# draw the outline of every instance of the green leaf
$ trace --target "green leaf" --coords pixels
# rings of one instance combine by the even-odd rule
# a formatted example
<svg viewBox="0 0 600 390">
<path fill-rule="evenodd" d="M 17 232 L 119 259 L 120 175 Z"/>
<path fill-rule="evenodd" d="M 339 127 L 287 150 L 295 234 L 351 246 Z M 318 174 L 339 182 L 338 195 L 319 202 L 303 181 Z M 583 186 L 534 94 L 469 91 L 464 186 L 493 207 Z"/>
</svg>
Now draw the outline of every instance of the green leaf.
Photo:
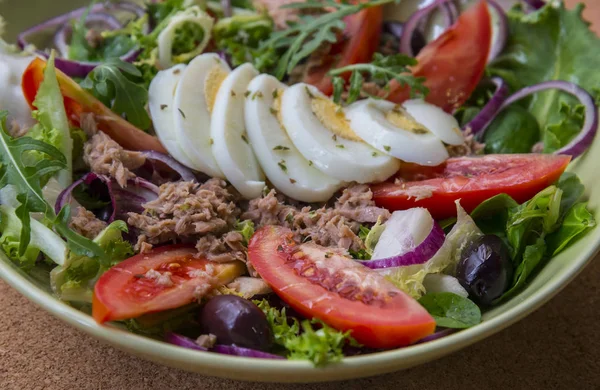
<svg viewBox="0 0 600 390">
<path fill-rule="evenodd" d="M 42 141 L 50 141 L 51 136 L 51 145 L 55 146 L 64 157 L 65 167 L 58 172 L 58 181 L 61 186 L 66 187 L 72 183 L 72 165 L 73 143 L 70 133 L 70 127 L 64 107 L 62 94 L 57 79 L 54 61 L 54 53 L 53 51 L 44 68 L 44 78 L 39 88 L 35 98 L 34 105 L 38 109 L 33 114 L 34 118 L 40 123 L 34 127 L 33 136 L 39 136 Z M 38 155 L 41 160 L 43 156 Z"/>
<path fill-rule="evenodd" d="M 518 207 L 518 203 L 507 194 L 499 194 L 483 202 L 471 212 L 471 216 L 475 221 L 478 227 L 486 234 L 493 234 L 504 237 L 508 219 L 508 213 L 510 209 Z"/>
<path fill-rule="evenodd" d="M 148 101 L 148 91 L 142 86 L 131 80 L 129 78 L 138 79 L 142 77 L 141 72 L 134 66 L 119 59 L 110 59 L 95 68 L 80 85 L 106 104 L 116 113 L 123 116 L 131 123 L 137 127 L 143 129 L 150 128 L 151 122 L 145 107 Z"/>
<path fill-rule="evenodd" d="M 548 251 L 551 256 L 554 256 L 563 250 L 572 242 L 580 237 L 596 225 L 594 217 L 587 209 L 587 203 L 578 203 L 569 209 L 560 228 L 555 232 L 547 236 L 546 240 L 548 244 Z"/>
<path fill-rule="evenodd" d="M 524 251 L 522 258 L 514 274 L 513 281 L 511 288 L 494 303 L 496 303 L 512 296 L 526 284 L 528 278 L 542 260 L 546 251 L 546 245 L 543 238 L 538 238 L 535 244 L 527 246 Z"/>
<path fill-rule="evenodd" d="M 565 102 L 561 102 L 559 113 L 559 117 L 552 123 L 546 126 L 543 140 L 545 153 L 551 153 L 568 144 L 582 129 L 585 118 L 585 107 L 581 104 L 574 106 L 572 106 Z"/>
<path fill-rule="evenodd" d="M 536 118 L 525 109 L 517 105 L 513 105 L 506 108 L 494 119 L 485 132 L 483 140 L 486 154 L 505 154 L 530 153 L 533 147 L 540 139 L 540 129 Z"/>
<path fill-rule="evenodd" d="M 255 227 L 253 222 L 250 220 L 246 220 L 242 221 L 237 221 L 236 223 L 235 230 L 239 232 L 243 236 L 244 240 L 244 245 L 247 246 L 249 242 L 255 231 Z"/>
<path fill-rule="evenodd" d="M 467 328 L 481 323 L 481 313 L 479 307 L 470 300 L 453 293 L 447 292 L 441 292 L 439 293 L 429 293 L 420 298 L 418 302 L 432 315 L 436 322 L 437 326 L 448 328 Z"/>
<path fill-rule="evenodd" d="M 591 93 L 600 85 L 600 44 L 600 38 L 589 29 L 589 24 L 580 16 L 584 6 L 581 2 L 571 10 L 567 10 L 563 3 L 555 1 L 535 12 L 527 13 L 520 9 L 514 8 L 508 12 L 510 33 L 507 44 L 503 52 L 488 68 L 490 74 L 501 77 L 508 82 L 513 92 L 541 82 L 556 80 L 565 80 L 576 84 L 586 89 Z M 553 89 L 536 94 L 533 98 L 523 100 L 519 104 L 536 117 L 544 134 L 542 138 L 547 143 L 546 150 L 553 150 L 563 145 L 578 132 L 575 128 L 581 108 L 577 107 L 580 103 L 572 96 L 559 90 Z"/>
<path fill-rule="evenodd" d="M 560 208 L 561 218 L 565 217 L 564 216 L 582 196 L 584 192 L 585 188 L 581 182 L 577 175 L 571 172 L 564 172 L 561 176 L 556 184 L 556 186 L 562 190 L 563 192 L 560 204 Z"/>
</svg>

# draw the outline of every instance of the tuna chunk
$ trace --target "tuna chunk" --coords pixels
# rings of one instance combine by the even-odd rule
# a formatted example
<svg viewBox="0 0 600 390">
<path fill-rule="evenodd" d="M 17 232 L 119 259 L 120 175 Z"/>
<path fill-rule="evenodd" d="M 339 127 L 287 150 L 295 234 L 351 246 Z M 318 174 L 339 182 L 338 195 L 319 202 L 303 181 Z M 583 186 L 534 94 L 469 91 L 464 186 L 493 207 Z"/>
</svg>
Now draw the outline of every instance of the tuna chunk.
<svg viewBox="0 0 600 390">
<path fill-rule="evenodd" d="M 83 236 L 90 239 L 94 239 L 103 229 L 107 227 L 107 223 L 99 219 L 91 212 L 82 207 L 78 207 L 75 215 L 71 219 L 70 224 L 70 228 L 74 231 Z"/>
</svg>

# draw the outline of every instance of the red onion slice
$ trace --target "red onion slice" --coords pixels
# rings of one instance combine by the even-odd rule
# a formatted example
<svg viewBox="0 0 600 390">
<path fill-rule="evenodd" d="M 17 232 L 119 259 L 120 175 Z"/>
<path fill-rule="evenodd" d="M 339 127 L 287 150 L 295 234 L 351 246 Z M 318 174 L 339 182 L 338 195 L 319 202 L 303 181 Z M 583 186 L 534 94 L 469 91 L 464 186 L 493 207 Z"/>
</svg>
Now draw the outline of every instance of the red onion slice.
<svg viewBox="0 0 600 390">
<path fill-rule="evenodd" d="M 575 158 L 583 153 L 591 144 L 598 130 L 599 123 L 598 108 L 595 103 L 594 99 L 586 90 L 571 82 L 557 80 L 544 82 L 524 88 L 507 98 L 494 115 L 492 115 L 483 130 L 484 130 L 502 110 L 517 101 L 533 94 L 550 89 L 557 89 L 575 96 L 585 108 L 585 121 L 579 134 L 568 144 L 553 154 L 561 154 L 570 155 Z"/>
<path fill-rule="evenodd" d="M 506 45 L 508 38 L 509 31 L 508 26 L 508 18 L 503 8 L 494 0 L 487 0 L 488 6 L 493 12 L 495 15 L 495 21 L 492 15 L 493 31 L 492 43 L 488 59 L 488 63 L 495 59 L 503 50 Z"/>
<path fill-rule="evenodd" d="M 438 331 L 430 335 L 425 337 L 417 342 L 416 344 L 419 344 L 427 342 L 432 341 L 445 337 L 454 333 L 458 331 L 458 329 L 447 328 L 440 331 Z"/>
<path fill-rule="evenodd" d="M 393 268 L 425 263 L 437 253 L 444 243 L 445 237 L 443 230 L 433 219 L 427 210 L 422 208 L 414 208 L 409 210 L 395 211 L 385 225 L 385 229 L 381 235 L 373 253 L 373 260 L 360 262 L 371 269 Z"/>
<path fill-rule="evenodd" d="M 257 350 L 240 347 L 233 345 L 229 346 L 227 345 L 216 345 L 210 350 L 218 353 L 237 356 L 258 358 L 267 359 L 281 359 L 285 360 L 285 358 L 279 355 L 276 355 Z"/>
<path fill-rule="evenodd" d="M 411 42 L 414 32 L 419 28 L 420 22 L 432 12 L 439 7 L 443 10 L 446 16 L 446 22 L 453 22 L 452 17 L 447 15 L 452 13 L 451 8 L 443 7 L 446 4 L 451 2 L 456 7 L 452 1 L 454 0 L 435 0 L 433 3 L 413 13 L 404 25 L 404 30 L 400 40 L 400 52 L 413 57 L 415 54 L 412 49 Z"/>
<path fill-rule="evenodd" d="M 542 0 L 522 0 L 522 2 L 529 6 L 531 9 L 536 10 L 537 10 L 545 6 L 547 4 Z"/>
<path fill-rule="evenodd" d="M 88 14 L 85 22 L 88 27 L 91 25 L 99 25 L 108 30 L 114 30 L 122 28 L 122 25 L 116 17 L 106 13 L 99 12 L 97 13 L 92 13 Z M 69 36 L 72 32 L 72 27 L 70 23 L 66 23 L 55 33 L 53 40 L 54 45 L 60 54 L 61 57 L 68 57 L 68 52 L 69 46 L 68 42 Z"/>
<path fill-rule="evenodd" d="M 506 82 L 502 79 L 498 77 L 495 77 L 490 80 L 496 85 L 496 90 L 491 98 L 478 114 L 465 126 L 463 130 L 470 129 L 472 134 L 476 134 L 485 129 L 498 112 L 509 95 L 509 88 Z"/>
<path fill-rule="evenodd" d="M 233 346 L 223 345 L 216 345 L 210 350 L 199 345 L 191 338 L 171 332 L 170 332 L 165 335 L 165 341 L 171 344 L 186 348 L 207 352 L 207 351 L 236 356 L 270 359 L 285 359 L 284 357 L 252 349 L 244 348 L 232 345 Z"/>
<path fill-rule="evenodd" d="M 69 25 L 70 21 L 79 18 L 89 10 L 89 15 L 105 12 L 116 11 L 123 11 L 132 13 L 139 17 L 145 15 L 145 10 L 141 7 L 128 2 L 121 2 L 117 3 L 103 2 L 104 3 L 95 4 L 90 7 L 83 7 L 45 21 L 24 31 L 17 36 L 17 43 L 22 50 L 29 44 L 28 39 L 31 35 L 42 32 L 49 29 Z M 97 66 L 101 63 L 99 62 L 90 62 L 74 61 L 64 58 L 55 58 L 55 64 L 57 68 L 72 77 L 78 77 L 83 78 Z M 137 57 L 140 51 L 137 47 L 120 57 L 124 62 L 133 62 Z M 49 54 L 41 50 L 35 52 L 41 56 L 48 58 Z M 65 50 L 64 46 L 61 51 Z"/>
<path fill-rule="evenodd" d="M 159 161 L 165 164 L 179 174 L 184 181 L 196 181 L 196 177 L 192 171 L 188 168 L 178 162 L 170 156 L 154 151 L 141 151 L 140 153 L 144 155 L 147 159 Z"/>
<path fill-rule="evenodd" d="M 113 192 L 111 180 L 108 177 L 90 172 L 85 175 L 81 178 L 73 183 L 62 191 L 57 198 L 55 205 L 55 213 L 59 214 L 63 207 L 72 201 L 72 193 L 75 188 L 84 183 L 90 185 L 94 180 L 99 180 L 106 185 L 108 190 L 111 201 L 112 212 L 107 222 L 109 223 L 114 222 L 117 208 L 116 201 Z"/>
</svg>

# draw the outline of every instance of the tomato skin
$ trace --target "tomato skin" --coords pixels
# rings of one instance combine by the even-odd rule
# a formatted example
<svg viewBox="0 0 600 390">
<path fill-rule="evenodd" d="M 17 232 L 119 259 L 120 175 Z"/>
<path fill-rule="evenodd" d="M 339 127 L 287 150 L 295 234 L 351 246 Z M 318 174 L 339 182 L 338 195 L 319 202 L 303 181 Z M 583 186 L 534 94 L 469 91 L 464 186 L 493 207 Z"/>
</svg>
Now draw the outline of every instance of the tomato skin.
<svg viewBox="0 0 600 390">
<path fill-rule="evenodd" d="M 435 219 L 442 219 L 456 216 L 455 201 L 459 199 L 462 207 L 469 213 L 483 201 L 501 193 L 506 193 L 520 203 L 527 201 L 540 191 L 555 182 L 564 171 L 571 160 L 571 156 L 539 154 L 491 155 L 479 157 L 469 157 L 451 158 L 438 167 L 420 167 L 414 164 L 401 165 L 398 178 L 402 181 L 397 184 L 390 182 L 373 185 L 372 189 L 376 204 L 391 211 L 420 207 L 427 208 Z M 431 196 L 416 200 L 418 193 L 430 193 Z"/>
<path fill-rule="evenodd" d="M 179 245 L 170 245 L 154 249 L 149 252 L 136 255 L 114 266 L 103 274 L 95 285 L 92 306 L 92 315 L 98 323 L 139 317 L 144 314 L 162 311 L 183 306 L 194 301 L 196 288 L 210 289 L 229 282 L 246 271 L 242 262 L 222 263 L 213 263 L 207 260 L 195 258 L 197 251 L 193 246 Z M 150 269 L 171 273 L 172 285 L 160 285 L 154 280 L 143 277 Z M 198 271 L 201 275 L 190 276 L 189 272 Z"/>
<path fill-rule="evenodd" d="M 323 64 L 310 70 L 310 73 L 306 75 L 303 81 L 309 84 L 316 86 L 320 91 L 329 96 L 333 93 L 333 86 L 331 77 L 327 75 L 330 69 L 342 67 L 354 64 L 370 62 L 379 45 L 381 33 L 381 26 L 383 22 L 383 7 L 379 6 L 364 9 L 355 14 L 347 16 L 344 20 L 346 23 L 346 28 L 343 35 L 349 39 L 339 47 L 333 47 L 331 53 L 323 59 Z M 347 80 L 350 78 L 350 72 L 340 76 Z M 338 55 L 342 57 L 336 62 L 335 57 Z"/>
<path fill-rule="evenodd" d="M 80 126 L 80 114 L 85 113 L 93 113 L 98 123 L 98 128 L 107 134 L 125 149 L 132 150 L 151 150 L 166 154 L 166 150 L 157 138 L 139 129 L 116 114 L 93 96 L 82 88 L 73 80 L 56 68 L 56 74 L 64 100 L 65 109 L 69 121 L 76 126 Z M 43 80 L 46 62 L 40 58 L 34 58 L 23 74 L 21 86 L 25 98 L 31 108 L 35 109 L 33 104 L 40 85 Z"/>
<path fill-rule="evenodd" d="M 327 249 L 313 244 L 297 245 L 291 241 L 291 230 L 275 226 L 266 226 L 256 232 L 249 243 L 248 252 L 249 262 L 279 297 L 299 313 L 309 318 L 318 318 L 336 329 L 344 331 L 350 330 L 352 337 L 365 346 L 375 348 L 393 348 L 411 344 L 432 333 L 435 329 L 435 321 L 421 305 L 396 287 L 381 275 L 354 261 L 336 254 L 331 254 L 327 258 Z M 320 284 L 313 275 L 302 276 L 298 273 L 303 271 L 302 264 L 315 264 L 298 262 L 299 257 L 315 259 L 316 254 L 328 264 L 337 264 L 341 267 L 332 265 L 324 270 L 325 277 Z M 363 287 L 359 291 L 359 298 L 350 298 L 342 296 L 347 286 L 344 282 L 350 279 L 340 279 L 340 269 L 353 273 L 354 279 L 363 281 Z M 368 291 L 379 298 L 363 303 L 364 296 L 369 295 Z M 334 291 L 339 285 L 342 291 Z M 326 288 L 322 285 L 328 283 L 330 287 Z"/>
<path fill-rule="evenodd" d="M 452 112 L 464 104 L 480 81 L 484 73 L 491 45 L 492 33 L 491 20 L 486 1 L 481 1 L 461 14 L 456 24 L 448 29 L 438 38 L 424 47 L 416 57 L 418 63 L 412 70 L 413 76 L 426 78 L 424 85 L 429 88 L 429 93 L 424 100 L 442 108 L 447 112 Z M 390 84 L 390 91 L 386 99 L 399 104 L 410 98 L 410 90 L 393 80 Z"/>
</svg>

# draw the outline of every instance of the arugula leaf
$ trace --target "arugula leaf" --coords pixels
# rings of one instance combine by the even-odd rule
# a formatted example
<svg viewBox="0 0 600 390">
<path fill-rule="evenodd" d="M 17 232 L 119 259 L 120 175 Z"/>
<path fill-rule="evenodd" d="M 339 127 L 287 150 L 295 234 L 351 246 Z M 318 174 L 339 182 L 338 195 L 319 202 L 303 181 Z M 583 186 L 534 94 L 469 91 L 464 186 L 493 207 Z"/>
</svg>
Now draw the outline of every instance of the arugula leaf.
<svg viewBox="0 0 600 390">
<path fill-rule="evenodd" d="M 131 78 L 139 80 L 142 76 L 141 72 L 133 65 L 125 62 L 119 59 L 109 59 L 94 69 L 81 84 L 81 86 L 100 100 L 109 107 L 116 113 L 123 116 L 131 123 L 137 127 L 143 129 L 147 129 L 151 126 L 151 121 L 147 112 L 145 106 L 148 101 L 148 91 L 142 86 L 131 80 Z"/>
<path fill-rule="evenodd" d="M 274 27 L 271 18 L 265 14 L 252 14 L 243 14 L 221 19 L 216 23 L 213 29 L 213 36 L 218 49 L 228 54 L 234 66 L 238 66 L 244 63 L 252 61 L 257 55 L 258 49 L 261 42 L 269 37 L 272 32 Z"/>
<path fill-rule="evenodd" d="M 456 294 L 448 292 L 439 292 L 437 293 L 429 293 L 420 298 L 418 301 L 432 316 L 435 319 L 437 326 L 448 328 L 467 328 L 481 323 L 481 312 L 478 306 L 473 302 L 467 298 L 462 297 Z"/>
<path fill-rule="evenodd" d="M 289 359 L 304 360 L 309 360 L 316 366 L 321 366 L 339 361 L 344 357 L 342 348 L 347 344 L 354 346 L 361 346 L 350 336 L 350 332 L 341 332 L 334 329 L 317 319 L 300 321 L 292 317 L 287 317 L 285 308 L 279 309 L 272 307 L 265 299 L 253 302 L 265 313 L 274 335 L 275 343 L 284 348 Z"/>
<path fill-rule="evenodd" d="M 355 4 L 350 4 L 345 2 L 308 0 L 304 2 L 288 4 L 282 8 L 310 8 L 320 12 L 315 15 L 302 15 L 297 22 L 289 23 L 289 28 L 274 32 L 269 39 L 262 42 L 255 58 L 254 64 L 260 72 L 267 72 L 272 66 L 277 65 L 271 73 L 281 80 L 288 74 L 302 61 L 324 44 L 337 42 L 337 33 L 345 28 L 344 17 L 358 12 L 363 9 L 390 3 L 396 0 L 377 0 Z"/>
<path fill-rule="evenodd" d="M 375 52 L 372 62 L 368 64 L 355 64 L 331 70 L 328 75 L 334 76 L 334 98 L 337 104 L 341 103 L 341 97 L 344 84 L 340 76 L 345 73 L 352 72 L 349 80 L 348 92 L 348 96 L 345 103 L 350 104 L 359 98 L 363 87 L 365 78 L 362 74 L 369 75 L 370 80 L 386 86 L 391 80 L 395 80 L 403 86 L 410 86 L 411 96 L 424 96 L 428 93 L 428 89 L 423 84 L 425 80 L 423 77 L 414 77 L 410 72 L 409 67 L 416 65 L 417 61 L 413 58 L 402 54 L 398 54 L 387 56 Z"/>
<path fill-rule="evenodd" d="M 22 225 L 19 237 L 19 256 L 24 255 L 30 243 L 31 235 L 31 218 L 30 213 L 42 213 L 44 217 L 53 228 L 67 240 L 69 249 L 79 254 L 83 253 L 91 257 L 103 257 L 104 253 L 98 245 L 70 230 L 68 226 L 69 207 L 63 209 L 57 217 L 53 208 L 43 197 L 41 186 L 42 177 L 56 172 L 66 168 L 67 164 L 65 158 L 58 149 L 41 141 L 26 137 L 15 139 L 11 138 L 5 131 L 6 111 L 1 111 L 0 119 L 0 188 L 11 186 L 17 194 L 17 201 L 21 204 L 14 210 Z M 32 166 L 24 162 L 24 154 L 31 151 L 48 156 Z"/>
<path fill-rule="evenodd" d="M 32 136 L 44 141 L 51 140 L 51 145 L 55 146 L 64 157 L 65 166 L 58 171 L 58 181 L 61 186 L 66 187 L 72 183 L 72 165 L 73 143 L 70 133 L 70 127 L 64 107 L 62 94 L 57 79 L 54 60 L 54 53 L 53 51 L 44 68 L 44 78 L 40 85 L 33 104 L 38 109 L 31 114 L 39 123 L 32 130 Z M 45 156 L 37 154 L 37 158 L 43 159 Z M 32 153 L 27 153 L 30 157 Z M 44 178 L 47 182 L 48 177 Z"/>
<path fill-rule="evenodd" d="M 554 256 L 563 250 L 572 242 L 586 233 L 590 229 L 597 225 L 596 224 L 594 217 L 587 209 L 587 203 L 578 203 L 569 209 L 560 228 L 555 232 L 549 235 L 546 240 L 548 244 L 548 252 L 550 256 Z"/>
<path fill-rule="evenodd" d="M 593 93 L 600 85 L 600 73 L 596 71 L 600 66 L 600 38 L 589 29 L 589 24 L 581 16 L 584 5 L 579 3 L 573 10 L 567 10 L 562 1 L 554 1 L 535 12 L 527 13 L 518 7 L 514 8 L 508 12 L 510 34 L 504 51 L 488 68 L 489 74 L 502 77 L 508 83 L 513 91 L 545 81 L 564 80 L 575 83 Z M 580 103 L 572 96 L 556 89 L 536 94 L 534 98 L 523 100 L 520 104 L 535 116 L 543 133 L 542 139 L 547 142 L 545 146 L 547 151 L 555 150 L 569 142 L 579 131 L 576 127 L 581 111 Z"/>
</svg>

